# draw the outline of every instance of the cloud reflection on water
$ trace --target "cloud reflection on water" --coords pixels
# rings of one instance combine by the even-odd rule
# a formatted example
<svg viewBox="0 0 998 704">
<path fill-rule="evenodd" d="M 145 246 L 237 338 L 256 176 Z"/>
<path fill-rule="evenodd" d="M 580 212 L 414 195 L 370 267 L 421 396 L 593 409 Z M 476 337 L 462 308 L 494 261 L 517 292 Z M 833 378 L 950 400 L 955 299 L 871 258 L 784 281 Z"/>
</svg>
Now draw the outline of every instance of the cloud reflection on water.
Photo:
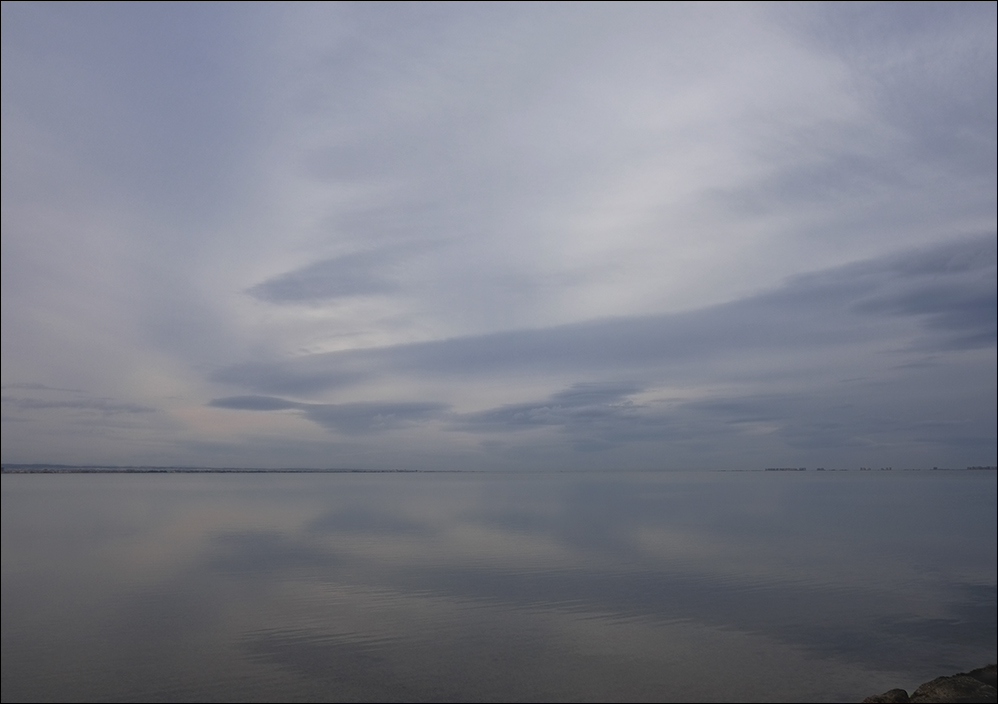
<svg viewBox="0 0 998 704">
<path fill-rule="evenodd" d="M 995 479 L 992 473 L 913 474 L 698 474 L 476 475 L 472 474 L 4 477 L 4 658 L 83 659 L 87 668 L 69 668 L 63 683 L 98 693 L 100 672 L 144 673 L 120 679 L 116 685 L 142 697 L 142 687 L 186 685 L 197 699 L 209 685 L 204 670 L 217 669 L 231 696 L 370 699 L 527 698 L 711 698 L 790 698 L 853 697 L 928 678 L 942 665 L 957 670 L 995 656 Z M 45 676 L 38 663 L 27 667 L 24 681 Z M 69 535 L 77 546 L 59 553 Z"/>
</svg>

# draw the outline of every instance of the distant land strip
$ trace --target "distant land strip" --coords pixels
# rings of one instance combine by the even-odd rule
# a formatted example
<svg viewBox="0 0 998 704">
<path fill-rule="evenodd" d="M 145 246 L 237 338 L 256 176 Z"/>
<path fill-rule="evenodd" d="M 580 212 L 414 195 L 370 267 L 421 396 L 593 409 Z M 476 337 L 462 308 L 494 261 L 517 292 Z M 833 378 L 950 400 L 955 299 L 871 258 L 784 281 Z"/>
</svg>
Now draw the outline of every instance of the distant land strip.
<svg viewBox="0 0 998 704">
<path fill-rule="evenodd" d="M 4 464 L 0 469 L 5 474 L 74 473 L 112 473 L 116 474 L 129 473 L 136 474 L 195 473 L 252 473 L 256 474 L 267 473 L 416 473 L 461 471 L 455 470 L 378 469 L 328 468 L 266 468 L 214 467 L 154 466 L 80 466 L 47 464 L 43 465 L 12 465 Z"/>
<path fill-rule="evenodd" d="M 452 469 L 374 469 L 352 468 L 262 468 L 228 467 L 154 466 L 125 466 L 34 464 L 2 464 L 0 468 L 0 473 L 9 474 L 165 474 L 173 473 L 202 474 L 332 474 L 358 473 L 373 474 L 417 473 L 482 473 L 482 470 Z M 808 471 L 803 467 L 785 468 L 700 470 L 693 471 L 749 472 L 771 471 Z M 997 471 L 998 467 L 981 465 L 962 468 L 946 468 L 940 467 L 924 468 L 927 471 L 955 471 L 984 470 Z M 875 471 L 871 468 L 861 467 L 856 470 L 818 468 L 814 471 L 844 472 L 849 471 Z M 591 470 L 564 471 L 552 469 L 552 473 L 592 473 Z M 922 468 L 906 468 L 900 471 L 922 471 Z M 884 467 L 878 471 L 891 471 L 893 467 Z M 494 470 L 502 472 L 515 472 L 518 470 Z M 667 472 L 677 470 L 650 470 Z"/>
</svg>

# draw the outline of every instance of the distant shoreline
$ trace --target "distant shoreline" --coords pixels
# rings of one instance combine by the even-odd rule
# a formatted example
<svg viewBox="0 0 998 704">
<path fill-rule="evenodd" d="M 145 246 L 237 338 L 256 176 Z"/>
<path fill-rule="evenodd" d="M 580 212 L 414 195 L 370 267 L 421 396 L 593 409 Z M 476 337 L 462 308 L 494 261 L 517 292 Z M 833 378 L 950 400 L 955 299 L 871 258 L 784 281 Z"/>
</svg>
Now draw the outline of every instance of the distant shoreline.
<svg viewBox="0 0 998 704">
<path fill-rule="evenodd" d="M 452 473 L 488 473 L 490 470 L 433 469 L 373 469 L 349 468 L 272 468 L 214 467 L 166 466 L 128 466 L 33 464 L 0 464 L 0 473 L 5 474 L 212 474 L 345 474 Z M 970 466 L 963 468 L 906 468 L 897 471 L 997 471 L 997 466 Z M 796 472 L 809 471 L 804 468 L 764 468 L 766 469 L 689 470 L 685 471 L 721 472 Z M 816 468 L 813 472 L 849 472 L 892 471 L 892 467 L 878 470 L 862 467 L 854 470 Z M 681 471 L 685 470 L 648 470 L 664 472 Z M 552 470 L 551 473 L 565 473 L 565 470 Z M 590 469 L 571 473 L 591 473 Z M 501 472 L 518 470 L 491 470 Z"/>
<path fill-rule="evenodd" d="M 168 474 L 175 473 L 198 474 L 281 474 L 380 473 L 426 473 L 453 472 L 462 470 L 374 469 L 337 469 L 333 468 L 321 469 L 299 468 L 239 468 L 235 467 L 215 468 L 189 467 L 153 467 L 85 466 L 42 465 L 3 465 L 0 469 L 0 473 L 7 474 Z"/>
</svg>

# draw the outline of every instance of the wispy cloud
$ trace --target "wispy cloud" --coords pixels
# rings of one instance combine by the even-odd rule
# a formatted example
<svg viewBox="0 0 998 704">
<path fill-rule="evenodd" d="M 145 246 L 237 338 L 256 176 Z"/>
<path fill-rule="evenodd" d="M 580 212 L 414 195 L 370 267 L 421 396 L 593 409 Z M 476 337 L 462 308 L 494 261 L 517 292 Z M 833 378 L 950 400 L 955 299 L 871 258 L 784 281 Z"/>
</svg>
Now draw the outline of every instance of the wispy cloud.
<svg viewBox="0 0 998 704">
<path fill-rule="evenodd" d="M 399 287 L 382 272 L 391 262 L 380 252 L 360 252 L 318 262 L 278 276 L 249 288 L 249 293 L 259 299 L 274 303 L 313 302 L 352 296 L 395 292 Z"/>
<path fill-rule="evenodd" d="M 796 277 L 770 291 L 728 303 L 678 314 L 608 318 L 566 325 L 305 356 L 290 360 L 223 369 L 214 375 L 217 380 L 237 382 L 256 390 L 283 388 L 284 394 L 307 391 L 307 380 L 313 378 L 317 391 L 392 371 L 453 376 L 571 369 L 579 373 L 596 373 L 663 370 L 677 364 L 693 364 L 781 352 L 834 354 L 834 350 L 859 344 L 887 345 L 899 349 L 966 349 L 994 347 L 996 340 L 996 239 L 989 235 L 907 252 Z"/>
<path fill-rule="evenodd" d="M 328 429 L 347 434 L 366 434 L 401 428 L 413 423 L 439 417 L 446 408 L 446 404 L 418 402 L 323 404 L 294 402 L 279 398 L 264 396 L 237 396 L 214 399 L 209 403 L 211 407 L 256 411 L 296 410 L 310 420 Z"/>
<path fill-rule="evenodd" d="M 993 462 L 995 440 L 965 418 L 994 418 L 997 69 L 994 4 L 489 5 L 361 4 L 112 6 L 3 3 L 3 171 L 2 346 L 6 418 L 19 429 L 3 433 L 4 461 L 43 461 L 112 446 L 136 463 L 174 451 L 169 463 L 243 462 L 248 456 L 328 467 L 331 455 L 374 467 L 501 459 L 538 467 L 571 464 L 587 447 L 626 466 L 645 466 L 668 451 L 705 459 L 864 446 L 891 465 L 907 438 L 958 453 L 969 465 Z M 930 388 L 939 402 L 908 414 Z M 114 430 L 94 430 L 104 416 L 117 418 Z"/>
<path fill-rule="evenodd" d="M 154 409 L 137 404 L 116 402 L 108 399 L 82 399 L 62 401 L 44 400 L 4 396 L 1 401 L 19 410 L 59 409 L 82 410 L 91 410 L 106 414 L 129 413 L 153 413 Z"/>
</svg>

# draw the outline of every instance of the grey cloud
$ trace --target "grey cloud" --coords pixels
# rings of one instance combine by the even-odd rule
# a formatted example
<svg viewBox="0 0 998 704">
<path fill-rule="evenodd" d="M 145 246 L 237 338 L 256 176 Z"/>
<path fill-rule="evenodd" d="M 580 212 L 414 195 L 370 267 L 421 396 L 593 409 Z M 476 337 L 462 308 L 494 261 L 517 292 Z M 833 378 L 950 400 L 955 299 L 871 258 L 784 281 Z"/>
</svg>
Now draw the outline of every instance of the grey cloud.
<svg viewBox="0 0 998 704">
<path fill-rule="evenodd" d="M 984 271 L 995 268 L 998 248 L 995 233 L 985 232 L 969 238 L 903 253 L 887 259 L 886 268 L 899 274 L 916 275 L 941 275 L 975 271 Z"/>
<path fill-rule="evenodd" d="M 561 406 L 576 408 L 597 405 L 611 404 L 619 401 L 625 397 L 643 390 L 643 386 L 635 384 L 600 383 L 582 383 L 574 385 L 570 388 L 552 395 L 551 401 Z"/>
<path fill-rule="evenodd" d="M 304 156 L 302 168 L 313 178 L 323 181 L 361 181 L 382 179 L 389 175 L 397 176 L 401 173 L 410 175 L 421 161 L 432 163 L 436 145 L 426 140 L 426 135 L 407 131 L 405 125 L 399 125 L 396 130 L 386 134 L 368 135 L 367 139 L 315 150 Z"/>
<path fill-rule="evenodd" d="M 531 403 L 511 404 L 455 418 L 453 429 L 467 432 L 505 432 L 553 427 L 568 435 L 578 451 L 599 451 L 613 448 L 627 441 L 661 439 L 677 433 L 676 420 L 665 413 L 656 405 L 635 403 L 627 397 L 643 390 L 642 386 L 634 384 L 592 383 L 578 383 L 567 389 L 553 394 L 546 400 Z"/>
<path fill-rule="evenodd" d="M 260 45 L 240 31 L 252 14 L 244 8 L 221 6 L 163 6 L 106 10 L 86 5 L 4 8 L 4 46 L 18 47 L 5 54 L 4 89 L 16 95 L 14 102 L 40 130 L 55 131 L 60 142 L 85 155 L 104 179 L 112 178 L 117 191 L 131 193 L 136 199 L 157 201 L 159 217 L 185 224 L 217 211 L 244 172 L 246 139 L 255 133 L 259 112 L 254 109 L 245 66 Z"/>
<path fill-rule="evenodd" d="M 20 383 L 6 384 L 1 387 L 3 389 L 11 389 L 35 391 L 70 392 L 71 393 L 84 393 L 79 389 L 52 387 L 41 383 L 33 382 L 28 382 L 24 383 Z"/>
<path fill-rule="evenodd" d="M 214 399 L 208 403 L 213 407 L 243 410 L 266 411 L 283 410 L 299 408 L 304 405 L 278 398 L 265 396 L 246 395 Z"/>
<path fill-rule="evenodd" d="M 825 313 L 852 313 L 884 319 L 904 317 L 917 317 L 924 334 L 923 338 L 907 344 L 912 349 L 966 349 L 993 346 L 998 336 L 996 325 L 998 290 L 996 283 L 996 264 L 998 257 L 995 233 L 982 235 L 794 278 L 781 290 L 759 297 L 759 302 L 768 301 L 785 310 L 799 304 L 814 306 L 813 313 L 818 313 L 821 299 L 826 299 Z"/>
<path fill-rule="evenodd" d="M 636 386 L 614 388 L 614 385 L 590 384 L 577 384 L 542 401 L 507 405 L 458 417 L 452 427 L 456 430 L 475 433 L 505 433 L 549 427 L 563 433 L 577 450 L 584 452 L 608 450 L 630 442 L 650 441 L 687 442 L 736 432 L 725 418 L 713 417 L 724 413 L 704 413 L 703 409 L 686 404 L 638 403 L 627 397 L 643 389 Z"/>
<path fill-rule="evenodd" d="M 291 363 L 279 364 L 260 362 L 250 362 L 233 365 L 217 370 L 209 376 L 212 381 L 240 386 L 263 393 L 273 393 L 303 396 L 346 385 L 361 377 L 358 373 L 341 368 L 331 369 L 328 365 L 319 363 L 312 357 Z"/>
<path fill-rule="evenodd" d="M 697 434 L 719 440 L 725 436 L 751 431 L 754 423 L 768 425 L 770 432 L 788 447 L 808 452 L 838 450 L 873 451 L 881 447 L 930 448 L 959 449 L 972 455 L 987 456 L 994 453 L 994 416 L 960 413 L 942 390 L 936 399 L 910 390 L 926 378 L 922 375 L 904 375 L 891 384 L 859 388 L 847 393 L 827 389 L 804 391 L 793 394 L 755 394 L 690 402 L 676 409 L 688 427 L 694 429 Z M 890 396 L 886 402 L 879 395 Z"/>
<path fill-rule="evenodd" d="M 906 148 L 914 149 L 920 161 L 945 161 L 960 172 L 973 171 L 994 181 L 995 68 L 995 44 L 991 28 L 996 21 L 994 3 L 966 3 L 950 6 L 928 3 L 890 5 L 870 4 L 830 4 L 807 17 L 800 27 L 811 25 L 811 39 L 845 60 L 856 76 L 862 76 L 880 112 L 897 127 L 907 131 Z"/>
<path fill-rule="evenodd" d="M 439 416 L 449 407 L 445 404 L 425 402 L 393 403 L 374 403 L 322 404 L 309 404 L 304 410 L 307 418 L 328 429 L 347 434 L 363 434 L 400 428 L 410 424 L 430 420 Z"/>
<path fill-rule="evenodd" d="M 689 431 L 698 436 L 719 439 L 749 433 L 761 426 L 792 448 L 815 450 L 848 447 L 858 448 L 870 444 L 871 438 L 882 437 L 899 424 L 887 422 L 856 403 L 857 397 L 845 399 L 829 399 L 810 390 L 810 393 L 784 394 L 753 394 L 715 398 L 687 403 L 676 409 L 677 414 L 681 414 Z"/>
<path fill-rule="evenodd" d="M 994 413 L 967 413 L 967 404 L 987 403 L 987 396 L 994 393 L 968 374 L 961 383 L 952 384 L 941 367 L 927 373 L 925 369 L 905 368 L 887 380 L 821 383 L 782 394 L 760 393 L 751 389 L 690 401 L 649 400 L 641 403 L 627 397 L 641 388 L 579 384 L 535 403 L 510 404 L 455 418 L 452 429 L 465 432 L 497 434 L 549 428 L 564 434 L 578 451 L 605 450 L 633 442 L 668 443 L 673 452 L 698 445 L 783 447 L 806 453 L 844 451 L 858 457 L 879 447 L 902 447 L 950 452 L 956 448 L 973 456 L 987 456 L 994 451 Z"/>
<path fill-rule="evenodd" d="M 52 409 L 87 410 L 96 411 L 108 415 L 126 413 L 146 413 L 155 412 L 155 409 L 137 404 L 116 402 L 110 399 L 100 398 L 89 398 L 66 400 L 44 400 L 6 396 L 1 399 L 4 404 L 8 404 L 21 411 Z"/>
<path fill-rule="evenodd" d="M 571 426 L 581 424 L 594 425 L 623 415 L 633 415 L 630 411 L 635 405 L 626 399 L 628 395 L 639 392 L 643 387 L 635 385 L 580 383 L 554 394 L 544 401 L 506 405 L 485 411 L 462 416 L 455 427 L 465 430 L 508 430 L 525 429 L 541 426 Z"/>
<path fill-rule="evenodd" d="M 307 419 L 327 429 L 350 435 L 357 435 L 373 433 L 400 428 L 439 417 L 449 407 L 445 404 L 429 402 L 378 402 L 335 404 L 301 403 L 274 397 L 249 395 L 213 399 L 208 406 L 240 410 L 263 411 L 297 410 Z"/>
<path fill-rule="evenodd" d="M 391 262 L 391 256 L 381 252 L 361 252 L 321 261 L 270 279 L 250 288 L 247 292 L 259 299 L 274 303 L 285 303 L 319 301 L 351 296 L 386 293 L 393 291 L 398 287 L 384 274 L 384 267 Z"/>
<path fill-rule="evenodd" d="M 994 345 L 998 332 L 998 286 L 996 282 L 996 240 L 994 235 L 987 235 L 979 240 L 949 244 L 899 257 L 886 270 L 893 280 L 880 283 L 873 294 L 853 304 L 852 310 L 867 314 L 895 316 L 921 316 L 926 337 L 918 346 L 945 349 L 965 349 L 982 348 Z M 882 273 L 874 270 L 872 276 Z"/>
<path fill-rule="evenodd" d="M 784 13 L 808 45 L 822 48 L 850 74 L 850 93 L 862 106 L 863 118 L 855 123 L 830 121 L 799 132 L 779 135 L 780 148 L 764 152 L 770 167 L 765 176 L 735 187 L 721 199 L 720 207 L 730 206 L 734 216 L 796 213 L 791 238 L 813 240 L 819 248 L 831 240 L 845 247 L 861 241 L 902 241 L 935 225 L 944 230 L 959 223 L 988 222 L 994 219 L 996 183 L 996 61 L 994 36 L 995 4 L 972 3 L 949 6 L 914 2 L 903 5 L 836 3 L 801 11 L 799 7 Z"/>
<path fill-rule="evenodd" d="M 875 341 L 895 349 L 945 350 L 988 347 L 995 345 L 996 254 L 994 233 L 793 278 L 775 290 L 730 303 L 678 314 L 606 319 L 554 327 L 314 355 L 290 361 L 236 366 L 219 371 L 213 378 L 255 389 L 289 394 L 334 386 L 388 370 L 406 373 L 428 372 L 449 375 L 500 373 L 531 370 L 550 371 L 576 370 L 583 373 L 642 371 L 634 379 L 673 365 L 773 352 L 802 354 L 820 348 L 824 352 L 846 344 Z M 922 335 L 916 341 L 910 332 L 899 332 L 889 323 L 914 318 Z"/>
<path fill-rule="evenodd" d="M 3 282 L 5 377 L 78 387 L 155 406 L 148 382 L 107 368 L 155 371 L 156 387 L 176 386 L 173 407 L 218 396 L 216 407 L 288 414 L 354 436 L 415 423 L 502 432 L 531 427 L 519 440 L 560 433 L 593 447 L 629 437 L 680 438 L 739 431 L 746 422 L 720 408 L 637 403 L 647 395 L 570 386 L 573 382 L 634 381 L 634 389 L 685 388 L 691 397 L 764 381 L 781 391 L 815 384 L 809 376 L 872 377 L 934 353 L 948 365 L 973 356 L 977 373 L 996 341 L 995 233 L 781 281 L 785 274 L 991 225 L 995 210 L 995 7 L 994 3 L 777 5 L 623 8 L 612 5 L 308 5 L 117 6 L 107 12 L 88 6 L 3 3 L 5 142 L 5 183 Z M 222 431 L 190 427 L 183 413 L 141 417 L 138 406 L 13 384 L 5 413 L 71 425 L 163 423 L 163 429 L 117 444 L 123 454 Z M 478 416 L 450 417 L 444 405 L 328 404 L 343 400 L 369 401 L 398 379 L 400 388 L 434 389 L 412 399 L 444 402 L 477 395 Z M 455 338 L 319 354 L 278 353 L 346 339 L 423 340 L 441 329 Z M 84 444 L 59 428 L 57 442 L 24 432 L 19 457 Z M 780 421 L 795 408 L 790 397 L 757 398 L 752 413 Z M 804 426 L 802 413 L 795 442 L 834 441 L 836 420 Z M 544 389 L 489 399 L 498 383 L 543 379 Z M 176 376 L 206 369 L 208 393 Z M 660 311 L 699 301 L 728 302 L 670 315 Z M 245 278 L 291 255 L 295 264 Z M 390 444 L 378 438 L 365 446 L 376 455 Z M 326 438 L 327 443 L 366 445 L 355 438 Z"/>
<path fill-rule="evenodd" d="M 866 300 L 856 306 L 857 310 L 870 313 L 884 313 L 896 315 L 926 316 L 924 325 L 927 331 L 943 333 L 935 336 L 936 340 L 927 340 L 925 346 L 946 349 L 969 349 L 989 347 L 994 344 L 997 330 L 998 308 L 996 304 L 994 281 L 983 281 L 977 286 L 926 286 Z"/>
</svg>

